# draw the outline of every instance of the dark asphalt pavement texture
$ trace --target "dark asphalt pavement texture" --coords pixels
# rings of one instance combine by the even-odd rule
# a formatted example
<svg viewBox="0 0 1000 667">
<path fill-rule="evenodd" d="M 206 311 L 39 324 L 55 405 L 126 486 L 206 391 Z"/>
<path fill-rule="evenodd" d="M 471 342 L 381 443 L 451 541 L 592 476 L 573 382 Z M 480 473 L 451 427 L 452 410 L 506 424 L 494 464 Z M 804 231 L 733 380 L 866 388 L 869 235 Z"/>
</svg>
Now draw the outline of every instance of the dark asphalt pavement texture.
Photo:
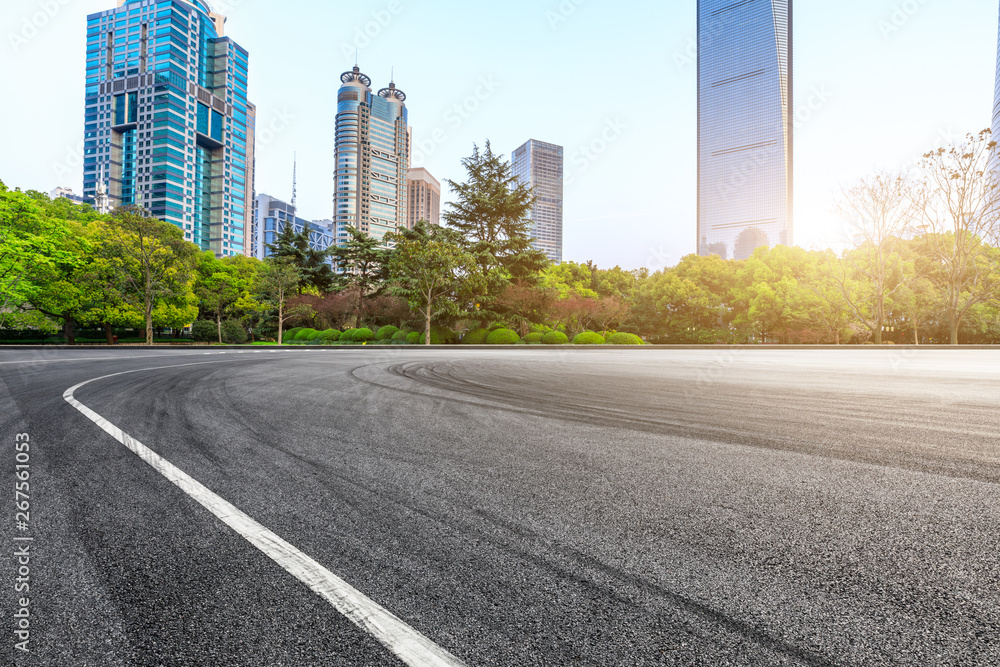
<svg viewBox="0 0 1000 667">
<path fill-rule="evenodd" d="M 163 665 L 400 665 L 400 659 L 64 400 L 68 387 L 109 374 L 137 370 L 85 385 L 74 397 L 327 568 L 468 665 L 999 665 L 1000 654 L 1000 352 L 977 350 L 643 350 L 378 348 L 179 350 L 0 350 L 0 569 L 5 652 L 16 665 L 70 666 Z M 30 654 L 15 650 L 15 537 L 30 535 Z M 15 529 L 15 436 L 30 434 L 30 531 Z"/>
</svg>

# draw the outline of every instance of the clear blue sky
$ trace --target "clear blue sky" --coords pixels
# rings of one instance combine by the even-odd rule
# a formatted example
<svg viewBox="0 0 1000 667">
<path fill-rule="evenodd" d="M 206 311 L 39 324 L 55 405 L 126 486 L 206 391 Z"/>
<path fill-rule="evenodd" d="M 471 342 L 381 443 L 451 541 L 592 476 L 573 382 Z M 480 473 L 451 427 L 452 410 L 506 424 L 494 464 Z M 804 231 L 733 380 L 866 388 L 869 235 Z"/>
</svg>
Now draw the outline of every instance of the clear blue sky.
<svg viewBox="0 0 1000 667">
<path fill-rule="evenodd" d="M 601 266 L 662 268 L 695 250 L 696 152 L 695 0 L 509 0 L 493 3 L 452 0 L 218 0 L 228 17 L 227 33 L 251 53 L 251 100 L 258 105 L 257 192 L 290 197 L 293 152 L 298 151 L 300 213 L 307 218 L 331 217 L 335 98 L 341 72 L 352 66 L 357 45 L 361 67 L 379 87 L 387 85 L 394 67 L 396 84 L 404 90 L 422 161 L 439 180 L 464 178 L 459 160 L 487 138 L 505 155 L 530 137 L 566 146 L 565 257 L 575 261 L 595 260 Z M 828 247 L 841 237 L 842 225 L 831 210 L 839 187 L 877 168 L 897 168 L 949 137 L 989 126 L 992 106 L 998 7 L 997 0 L 843 0 L 837 3 L 799 1 L 795 8 L 795 105 L 806 105 L 816 90 L 815 110 L 805 111 L 796 135 L 796 243 L 805 247 Z M 8 185 L 48 190 L 60 184 L 82 190 L 77 151 L 82 138 L 85 15 L 114 6 L 113 0 L 5 0 L 0 26 L 0 88 L 3 92 L 0 176 Z"/>
</svg>

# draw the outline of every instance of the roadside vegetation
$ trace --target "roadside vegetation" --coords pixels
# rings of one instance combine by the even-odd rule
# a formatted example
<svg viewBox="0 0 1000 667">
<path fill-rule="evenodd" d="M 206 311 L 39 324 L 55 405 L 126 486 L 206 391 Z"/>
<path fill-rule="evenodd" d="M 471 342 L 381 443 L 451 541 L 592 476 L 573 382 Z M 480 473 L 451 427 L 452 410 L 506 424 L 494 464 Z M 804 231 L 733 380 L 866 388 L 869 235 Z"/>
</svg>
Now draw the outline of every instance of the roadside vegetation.
<svg viewBox="0 0 1000 667">
<path fill-rule="evenodd" d="M 515 181 L 509 164 L 486 144 L 463 161 L 467 180 L 449 183 L 454 197 L 439 228 L 423 221 L 390 237 L 391 250 L 356 232 L 343 247 L 320 251 L 310 248 L 307 238 L 285 229 L 264 261 L 242 256 L 219 258 L 183 240 L 180 230 L 130 206 L 102 216 L 88 206 L 0 186 L 0 343 L 276 344 L 324 346 L 387 345 L 592 345 L 793 343 L 800 344 L 999 343 L 1000 335 L 1000 189 L 989 165 L 997 147 L 986 130 L 958 145 L 928 152 L 918 169 L 905 174 L 877 173 L 843 190 L 839 206 L 852 247 L 842 252 L 782 246 L 760 248 L 745 260 L 689 254 L 674 266 L 654 270 L 601 269 L 591 262 L 552 264 L 530 244 L 532 193 Z"/>
</svg>

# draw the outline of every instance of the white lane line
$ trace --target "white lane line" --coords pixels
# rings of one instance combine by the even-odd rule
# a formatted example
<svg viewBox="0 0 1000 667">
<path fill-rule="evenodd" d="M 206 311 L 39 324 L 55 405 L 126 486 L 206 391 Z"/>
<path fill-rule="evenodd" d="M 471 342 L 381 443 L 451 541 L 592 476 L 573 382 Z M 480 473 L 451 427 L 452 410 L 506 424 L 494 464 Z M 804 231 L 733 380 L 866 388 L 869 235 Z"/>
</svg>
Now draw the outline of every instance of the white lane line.
<svg viewBox="0 0 1000 667">
<path fill-rule="evenodd" d="M 118 441 L 292 575 L 330 603 L 335 609 L 360 628 L 373 636 L 406 664 L 415 667 L 465 667 L 463 662 L 385 609 L 298 549 L 253 519 L 107 420 L 75 399 L 75 391 L 88 384 L 130 373 L 223 362 L 205 362 L 201 364 L 187 364 L 122 372 L 93 379 L 68 388 L 63 396 L 68 403 Z"/>
</svg>

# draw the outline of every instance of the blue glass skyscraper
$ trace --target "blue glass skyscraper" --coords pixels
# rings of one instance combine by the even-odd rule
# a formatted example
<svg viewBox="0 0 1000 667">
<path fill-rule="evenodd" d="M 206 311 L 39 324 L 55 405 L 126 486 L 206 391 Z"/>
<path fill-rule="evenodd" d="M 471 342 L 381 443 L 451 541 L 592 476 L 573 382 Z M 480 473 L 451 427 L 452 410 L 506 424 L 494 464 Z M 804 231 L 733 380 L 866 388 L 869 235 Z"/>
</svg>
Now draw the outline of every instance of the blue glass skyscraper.
<svg viewBox="0 0 1000 667">
<path fill-rule="evenodd" d="M 215 13 L 202 0 L 119 0 L 119 7 L 88 16 L 87 29 L 84 180 L 84 196 L 92 201 L 98 194 L 98 183 L 107 194 L 110 206 L 140 205 L 154 216 L 183 228 L 186 239 L 220 256 L 248 254 L 247 239 L 253 212 L 255 107 L 247 101 L 248 52 L 224 35 L 225 17 Z"/>
<path fill-rule="evenodd" d="M 758 247 L 793 243 L 792 201 L 793 197 L 792 0 L 698 0 L 698 248 L 701 255 L 716 254 L 726 258 L 746 259 Z"/>
<path fill-rule="evenodd" d="M 513 152 L 511 161 L 513 175 L 524 185 L 532 189 L 536 201 L 530 213 L 532 245 L 536 249 L 545 252 L 549 259 L 556 264 L 561 263 L 563 255 L 564 147 L 531 139 Z"/>
<path fill-rule="evenodd" d="M 407 226 L 407 179 L 409 164 L 408 118 L 404 93 L 392 83 L 374 95 L 371 89 L 371 79 L 354 66 L 353 70 L 342 74 L 336 119 L 335 180 L 334 214 L 337 244 L 341 245 L 349 239 L 349 226 L 380 240 L 386 234 Z"/>
</svg>

